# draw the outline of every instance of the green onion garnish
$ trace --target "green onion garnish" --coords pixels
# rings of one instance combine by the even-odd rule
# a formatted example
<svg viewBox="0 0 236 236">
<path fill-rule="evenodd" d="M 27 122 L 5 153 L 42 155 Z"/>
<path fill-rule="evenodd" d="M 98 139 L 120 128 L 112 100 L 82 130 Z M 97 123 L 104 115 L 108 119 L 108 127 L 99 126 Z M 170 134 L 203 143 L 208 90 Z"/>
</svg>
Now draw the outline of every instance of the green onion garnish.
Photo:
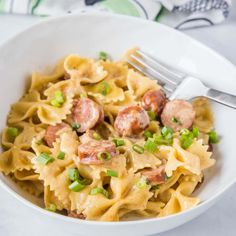
<svg viewBox="0 0 236 236">
<path fill-rule="evenodd" d="M 144 178 L 140 178 L 138 182 L 136 184 L 137 187 L 141 189 L 147 187 L 148 186 L 147 182 Z"/>
<path fill-rule="evenodd" d="M 140 154 L 143 154 L 144 152 L 144 148 L 139 145 L 135 144 L 132 146 L 132 149 L 136 152 Z"/>
<path fill-rule="evenodd" d="M 54 161 L 54 158 L 52 157 L 47 153 L 42 153 L 36 158 L 38 159 L 36 159 L 38 163 L 46 165 Z"/>
<path fill-rule="evenodd" d="M 154 142 L 158 145 L 171 145 L 173 143 L 173 139 L 172 134 L 169 133 L 167 136 L 168 137 L 163 137 L 162 135 L 154 134 L 153 137 Z"/>
<path fill-rule="evenodd" d="M 61 151 L 60 152 L 57 157 L 58 159 L 63 160 L 65 157 L 65 153 Z"/>
<path fill-rule="evenodd" d="M 144 132 L 145 139 L 152 138 L 153 136 L 152 132 L 147 130 L 145 131 Z"/>
<path fill-rule="evenodd" d="M 99 86 L 99 93 L 100 93 L 105 96 L 110 93 L 111 89 L 110 85 L 105 81 L 104 81 L 100 83 Z"/>
<path fill-rule="evenodd" d="M 81 127 L 80 124 L 74 122 L 74 123 L 71 124 L 72 129 L 75 130 L 79 129 Z"/>
<path fill-rule="evenodd" d="M 215 131 L 211 131 L 208 133 L 209 137 L 209 143 L 214 144 L 219 142 L 219 139 L 217 133 Z"/>
<path fill-rule="evenodd" d="M 147 138 L 149 139 L 145 142 L 144 147 L 144 149 L 150 152 L 155 152 L 157 149 L 157 144 L 155 143 L 153 138 Z"/>
<path fill-rule="evenodd" d="M 46 207 L 46 210 L 54 212 L 56 212 L 57 208 L 57 206 L 55 204 L 51 203 L 47 205 L 49 206 Z"/>
<path fill-rule="evenodd" d="M 11 137 L 15 138 L 18 134 L 18 129 L 14 127 L 8 127 L 7 132 L 7 134 Z"/>
<path fill-rule="evenodd" d="M 81 93 L 80 96 L 80 98 L 86 98 L 87 97 L 85 93 Z"/>
<path fill-rule="evenodd" d="M 172 117 L 172 119 L 171 119 L 173 123 L 175 123 L 181 125 L 182 125 L 182 122 L 177 119 L 176 117 Z"/>
<path fill-rule="evenodd" d="M 102 60 L 106 60 L 108 58 L 108 54 L 106 52 L 102 51 L 100 52 L 99 53 L 99 59 Z"/>
<path fill-rule="evenodd" d="M 57 107 L 61 107 L 62 105 L 65 101 L 65 100 L 61 91 L 56 91 L 54 95 L 54 97 L 50 102 L 52 106 Z"/>
<path fill-rule="evenodd" d="M 160 185 L 155 185 L 151 187 L 151 190 L 158 190 L 160 187 Z"/>
<path fill-rule="evenodd" d="M 106 175 L 109 176 L 114 177 L 118 177 L 118 172 L 113 170 L 107 170 L 107 171 Z"/>
<path fill-rule="evenodd" d="M 199 134 L 199 129 L 197 127 L 193 127 L 192 130 L 193 136 L 196 138 L 198 138 Z"/>
<path fill-rule="evenodd" d="M 93 138 L 93 139 L 97 140 L 101 140 L 102 139 L 100 135 L 96 132 L 95 132 L 92 134 Z"/>
<path fill-rule="evenodd" d="M 78 192 L 82 190 L 86 187 L 85 185 L 81 184 L 79 180 L 75 180 L 74 182 L 69 185 L 69 189 L 75 192 Z"/>
<path fill-rule="evenodd" d="M 107 161 L 111 159 L 111 156 L 109 152 L 99 152 L 97 155 L 98 159 L 101 160 L 106 160 Z"/>
<path fill-rule="evenodd" d="M 163 136 L 164 137 L 172 136 L 173 132 L 173 129 L 169 127 L 166 127 L 164 126 L 161 131 L 161 133 Z"/>
<path fill-rule="evenodd" d="M 190 147 L 193 142 L 194 138 L 194 136 L 192 132 L 188 132 L 190 133 L 185 133 L 181 135 L 180 139 L 181 147 L 184 149 L 188 149 L 186 148 Z"/>
<path fill-rule="evenodd" d="M 151 121 L 156 120 L 156 116 L 157 117 L 155 112 L 151 111 L 149 111 L 147 112 L 149 117 Z"/>
<path fill-rule="evenodd" d="M 113 139 L 114 144 L 115 142 L 116 147 L 123 146 L 125 143 L 125 141 L 121 139 Z"/>
<path fill-rule="evenodd" d="M 79 174 L 78 169 L 74 168 L 70 168 L 68 171 L 68 176 L 71 181 L 75 181 L 78 180 L 79 176 Z"/>
<path fill-rule="evenodd" d="M 102 188 L 97 187 L 92 189 L 91 188 L 90 195 L 95 195 L 100 193 L 104 195 L 104 196 L 108 198 L 109 196 L 108 192 L 104 189 Z"/>
</svg>

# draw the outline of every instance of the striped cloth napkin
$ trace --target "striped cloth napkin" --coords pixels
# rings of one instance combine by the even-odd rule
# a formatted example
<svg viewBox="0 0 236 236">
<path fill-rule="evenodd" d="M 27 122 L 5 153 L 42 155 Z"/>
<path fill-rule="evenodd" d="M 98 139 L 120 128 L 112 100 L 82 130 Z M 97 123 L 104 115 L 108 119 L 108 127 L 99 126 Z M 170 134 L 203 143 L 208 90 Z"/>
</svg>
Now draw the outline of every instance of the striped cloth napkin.
<svg viewBox="0 0 236 236">
<path fill-rule="evenodd" d="M 0 0 L 0 12 L 5 13 L 30 14 L 41 16 L 55 16 L 70 13 L 75 13 L 89 11 L 105 11 L 114 13 L 134 16 L 157 21 L 178 29 L 183 29 L 217 24 L 223 21 L 227 18 L 231 4 L 231 0 Z"/>
</svg>

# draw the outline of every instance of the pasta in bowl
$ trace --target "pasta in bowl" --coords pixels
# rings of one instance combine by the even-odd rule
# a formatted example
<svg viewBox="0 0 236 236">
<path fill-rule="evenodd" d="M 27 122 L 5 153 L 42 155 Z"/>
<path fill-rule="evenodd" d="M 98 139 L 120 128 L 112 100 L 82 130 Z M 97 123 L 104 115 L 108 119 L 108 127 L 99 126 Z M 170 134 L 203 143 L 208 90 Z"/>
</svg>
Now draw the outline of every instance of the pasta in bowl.
<svg viewBox="0 0 236 236">
<path fill-rule="evenodd" d="M 218 138 L 214 128 L 212 110 L 206 98 L 196 98 L 192 103 L 178 99 L 169 101 L 158 82 L 143 75 L 128 65 L 124 59 L 116 62 L 109 60 L 106 53 L 102 52 L 99 59 L 84 58 L 73 54 L 68 56 L 57 64 L 52 75 L 32 74 L 31 83 L 25 94 L 19 101 L 12 105 L 2 137 L 2 144 L 4 151 L 0 156 L 0 169 L 4 174 L 9 176 L 25 190 L 38 197 L 43 197 L 46 209 L 80 219 L 102 221 L 121 221 L 140 218 L 162 217 L 180 212 L 196 206 L 200 201 L 193 193 L 203 180 L 204 175 L 203 171 L 213 166 L 215 161 L 212 157 L 212 143 L 218 143 Z"/>
</svg>

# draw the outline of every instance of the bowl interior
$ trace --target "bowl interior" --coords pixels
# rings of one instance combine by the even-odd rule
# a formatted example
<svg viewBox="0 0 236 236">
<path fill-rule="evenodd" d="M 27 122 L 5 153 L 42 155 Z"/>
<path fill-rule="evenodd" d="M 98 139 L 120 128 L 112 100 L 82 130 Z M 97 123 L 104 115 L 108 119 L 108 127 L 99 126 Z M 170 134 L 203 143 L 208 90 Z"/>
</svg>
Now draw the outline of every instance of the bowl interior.
<svg viewBox="0 0 236 236">
<path fill-rule="evenodd" d="M 56 61 L 66 55 L 72 53 L 77 53 L 83 56 L 93 57 L 97 57 L 99 51 L 105 51 L 112 55 L 112 59 L 118 59 L 124 51 L 135 46 L 139 47 L 155 56 L 159 59 L 168 63 L 184 71 L 197 76 L 207 85 L 211 87 L 235 94 L 236 88 L 236 68 L 226 60 L 204 46 L 182 34 L 159 24 L 140 20 L 134 18 L 96 14 L 98 15 L 93 15 L 87 14 L 60 18 L 39 24 L 15 37 L 0 48 L 0 72 L 1 76 L 0 97 L 1 101 L 0 112 L 0 130 L 4 128 L 7 114 L 11 104 L 18 100 L 23 94 L 27 78 L 32 71 L 42 71 L 46 68 L 55 65 Z M 201 188 L 197 191 L 197 195 L 204 201 L 210 198 L 223 190 L 236 179 L 236 173 L 234 169 L 236 162 L 233 146 L 234 144 L 233 134 L 236 133 L 236 111 L 215 103 L 212 103 L 214 111 L 216 124 L 216 129 L 222 138 L 215 151 L 214 157 L 217 161 L 216 166 L 210 169 Z M 30 201 L 40 206 L 42 202 L 21 190 L 7 178 L 1 174 L 1 181 L 16 193 Z"/>
</svg>

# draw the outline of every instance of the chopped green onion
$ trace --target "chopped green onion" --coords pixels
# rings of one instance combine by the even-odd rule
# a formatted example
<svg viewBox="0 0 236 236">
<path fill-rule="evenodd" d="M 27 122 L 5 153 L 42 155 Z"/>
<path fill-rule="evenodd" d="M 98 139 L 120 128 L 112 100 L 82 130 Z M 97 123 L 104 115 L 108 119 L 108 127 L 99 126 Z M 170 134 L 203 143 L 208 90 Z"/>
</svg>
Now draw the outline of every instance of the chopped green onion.
<svg viewBox="0 0 236 236">
<path fill-rule="evenodd" d="M 107 170 L 107 171 L 106 175 L 109 176 L 114 177 L 118 177 L 118 172 L 113 170 Z"/>
<path fill-rule="evenodd" d="M 189 130 L 184 128 L 185 129 L 181 129 L 180 132 L 181 135 L 186 135 L 190 133 L 190 131 Z"/>
<path fill-rule="evenodd" d="M 99 53 L 99 59 L 102 60 L 106 60 L 108 58 L 108 54 L 106 52 L 102 51 L 100 52 Z"/>
<path fill-rule="evenodd" d="M 85 93 L 81 93 L 80 96 L 80 98 L 86 98 L 87 97 Z"/>
<path fill-rule="evenodd" d="M 192 130 L 193 136 L 196 138 L 198 138 L 199 134 L 199 129 L 197 127 L 193 127 Z"/>
<path fill-rule="evenodd" d="M 108 198 L 109 196 L 108 192 L 104 189 L 102 188 L 97 187 L 92 189 L 91 188 L 90 195 L 96 195 L 101 193 L 102 194 L 106 197 Z"/>
<path fill-rule="evenodd" d="M 142 178 L 140 178 L 136 184 L 137 187 L 141 189 L 142 188 L 148 187 L 146 186 L 148 185 L 146 179 Z"/>
<path fill-rule="evenodd" d="M 69 189 L 75 192 L 78 192 L 82 190 L 86 187 L 83 183 L 82 185 L 79 180 L 75 180 L 74 182 L 69 185 Z"/>
<path fill-rule="evenodd" d="M 92 134 L 93 138 L 93 139 L 97 140 L 101 140 L 102 139 L 100 135 L 96 132 L 95 132 Z"/>
<path fill-rule="evenodd" d="M 135 144 L 132 146 L 132 149 L 136 152 L 140 154 L 143 154 L 144 152 L 144 148 L 139 145 Z"/>
<path fill-rule="evenodd" d="M 56 91 L 54 95 L 54 97 L 50 102 L 52 106 L 57 107 L 61 107 L 62 105 L 65 101 L 65 100 L 61 91 Z"/>
<path fill-rule="evenodd" d="M 164 137 L 172 136 L 173 132 L 173 129 L 169 127 L 166 127 L 164 126 L 161 131 L 161 133 L 163 136 Z"/>
<path fill-rule="evenodd" d="M 14 127 L 8 127 L 7 132 L 7 134 L 11 137 L 15 138 L 18 134 L 18 129 Z"/>
<path fill-rule="evenodd" d="M 99 93 L 100 93 L 105 96 L 111 92 L 111 88 L 109 84 L 105 81 L 103 81 L 103 82 L 99 84 Z"/>
<path fill-rule="evenodd" d="M 74 122 L 74 124 L 73 122 L 71 126 L 73 130 L 76 130 L 80 128 L 81 127 L 80 124 L 78 124 Z"/>
<path fill-rule="evenodd" d="M 79 174 L 78 169 L 74 168 L 70 168 L 68 171 L 68 176 L 71 181 L 75 181 L 78 180 L 79 176 Z"/>
<path fill-rule="evenodd" d="M 167 137 L 168 138 L 161 136 L 163 135 L 154 134 L 153 136 L 154 142 L 158 145 L 171 145 L 173 143 L 173 139 L 172 135 L 168 134 Z"/>
<path fill-rule="evenodd" d="M 175 123 L 181 125 L 182 125 L 182 122 L 177 119 L 176 117 L 172 117 L 172 119 L 171 119 L 173 123 Z"/>
<path fill-rule="evenodd" d="M 49 205 L 45 208 L 49 211 L 56 212 L 57 208 L 57 206 L 55 204 L 52 203 L 48 204 Z"/>
<path fill-rule="evenodd" d="M 168 180 L 172 178 L 172 176 L 167 176 L 166 172 L 165 175 L 165 179 Z"/>
<path fill-rule="evenodd" d="M 153 111 L 149 111 L 147 112 L 149 117 L 151 121 L 156 120 L 156 116 L 157 117 L 155 112 Z"/>
<path fill-rule="evenodd" d="M 98 159 L 101 160 L 106 160 L 107 161 L 111 159 L 111 156 L 109 152 L 99 152 L 97 155 Z"/>
<path fill-rule="evenodd" d="M 149 139 L 145 142 L 144 147 L 144 149 L 150 152 L 155 152 L 157 149 L 157 144 L 153 141 L 155 140 L 151 138 L 147 138 Z"/>
<path fill-rule="evenodd" d="M 151 187 L 151 190 L 156 190 L 160 189 L 160 185 L 155 185 Z"/>
<path fill-rule="evenodd" d="M 60 152 L 57 157 L 58 159 L 63 160 L 65 157 L 65 153 L 61 151 Z"/>
<path fill-rule="evenodd" d="M 186 149 L 191 146 L 192 142 L 193 144 L 194 137 L 192 132 L 190 132 L 186 134 L 182 134 L 180 138 L 181 147 L 184 149 Z"/>
<path fill-rule="evenodd" d="M 144 130 L 144 135 L 146 139 L 154 137 L 153 136 L 153 135 L 151 131 L 146 130 L 145 132 Z"/>
<path fill-rule="evenodd" d="M 116 147 L 123 146 L 125 143 L 125 141 L 121 139 L 113 139 L 114 144 L 115 142 Z"/>
<path fill-rule="evenodd" d="M 54 161 L 54 158 L 52 157 L 47 153 L 42 153 L 36 158 L 38 159 L 36 159 L 38 163 L 46 165 Z"/>
<path fill-rule="evenodd" d="M 208 133 L 209 137 L 209 143 L 214 144 L 219 142 L 219 139 L 217 133 L 215 131 L 211 131 Z"/>
</svg>

